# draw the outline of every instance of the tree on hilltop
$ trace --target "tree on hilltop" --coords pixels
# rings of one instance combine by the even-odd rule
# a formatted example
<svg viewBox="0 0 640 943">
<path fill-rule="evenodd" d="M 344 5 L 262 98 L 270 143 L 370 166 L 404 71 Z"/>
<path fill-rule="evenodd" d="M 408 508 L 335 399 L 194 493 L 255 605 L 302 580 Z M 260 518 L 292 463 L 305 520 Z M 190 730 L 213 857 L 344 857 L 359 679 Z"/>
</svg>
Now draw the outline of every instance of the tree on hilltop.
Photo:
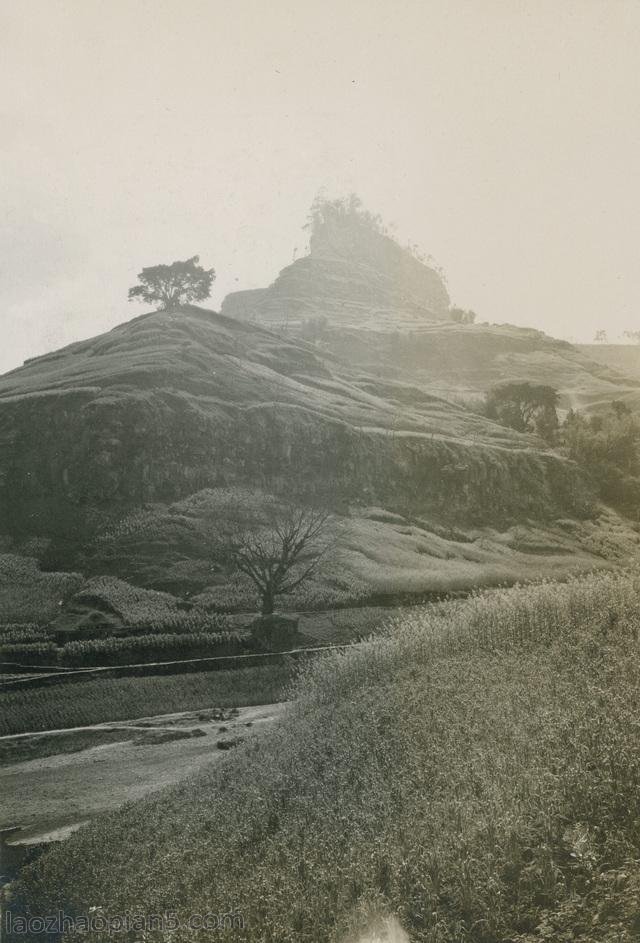
<svg viewBox="0 0 640 943">
<path fill-rule="evenodd" d="M 171 264 L 163 264 L 144 268 L 137 276 L 140 284 L 129 289 L 128 294 L 129 301 L 138 300 L 147 304 L 158 304 L 163 310 L 171 310 L 183 304 L 204 300 L 210 296 L 212 284 L 215 278 L 215 272 L 213 268 L 206 270 L 199 264 L 199 255 L 184 261 L 176 261 Z"/>
<path fill-rule="evenodd" d="M 355 226 L 363 227 L 381 235 L 389 235 L 380 215 L 375 215 L 366 210 L 357 194 L 351 192 L 349 196 L 332 200 L 327 198 L 320 192 L 315 198 L 308 215 L 307 223 L 303 228 L 310 230 L 312 237 L 324 228 L 346 223 Z"/>
</svg>

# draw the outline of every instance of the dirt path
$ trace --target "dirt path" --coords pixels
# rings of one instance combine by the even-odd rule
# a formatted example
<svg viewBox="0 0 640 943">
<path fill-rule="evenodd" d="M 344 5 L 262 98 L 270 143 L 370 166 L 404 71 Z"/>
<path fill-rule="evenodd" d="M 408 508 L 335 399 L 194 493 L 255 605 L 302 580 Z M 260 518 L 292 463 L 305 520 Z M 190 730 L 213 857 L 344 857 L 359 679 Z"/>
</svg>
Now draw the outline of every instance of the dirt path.
<svg viewBox="0 0 640 943">
<path fill-rule="evenodd" d="M 284 704 L 238 708 L 236 716 L 228 719 L 198 719 L 198 712 L 186 712 L 76 729 L 83 731 L 130 727 L 132 738 L 125 741 L 94 746 L 72 753 L 61 753 L 37 759 L 22 761 L 0 768 L 0 793 L 2 799 L 0 829 L 22 824 L 24 830 L 11 838 L 11 843 L 30 843 L 64 837 L 77 826 L 101 812 L 117 808 L 126 801 L 137 799 L 184 779 L 221 758 L 227 751 L 217 748 L 218 741 L 240 737 L 256 736 L 283 711 Z M 134 742 L 141 735 L 177 731 L 200 730 L 204 735 L 162 742 Z M 63 731 L 46 731 L 47 737 L 53 733 L 69 734 L 67 729 Z M 42 732 L 26 736 L 43 736 Z M 22 733 L 12 738 L 26 737 Z"/>
<path fill-rule="evenodd" d="M 76 732 L 107 730 L 112 729 L 141 729 L 182 726 L 201 727 L 208 722 L 203 715 L 207 714 L 207 708 L 200 710 L 191 710 L 157 715 L 137 717 L 123 720 L 105 721 L 89 725 L 22 732 L 18 733 L 1 735 L 0 741 L 13 741 L 28 738 L 34 738 L 68 734 Z M 275 704 L 241 708 L 236 708 L 237 712 L 244 714 L 251 711 L 267 711 L 273 708 L 277 709 L 283 705 Z M 213 718 L 211 722 L 226 723 L 226 721 Z"/>
</svg>

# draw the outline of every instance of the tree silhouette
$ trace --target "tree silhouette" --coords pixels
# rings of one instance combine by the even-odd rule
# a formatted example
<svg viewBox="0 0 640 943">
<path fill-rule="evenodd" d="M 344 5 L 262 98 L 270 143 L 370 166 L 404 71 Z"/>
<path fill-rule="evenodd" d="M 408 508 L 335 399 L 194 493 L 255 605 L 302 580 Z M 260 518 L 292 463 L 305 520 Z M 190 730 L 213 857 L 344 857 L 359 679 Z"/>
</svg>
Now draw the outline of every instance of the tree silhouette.
<svg viewBox="0 0 640 943">
<path fill-rule="evenodd" d="M 558 426 L 557 407 L 559 399 L 557 391 L 553 387 L 525 382 L 505 382 L 490 389 L 486 395 L 486 415 L 500 423 L 520 432 L 534 432 L 549 441 L 553 439 Z"/>
<path fill-rule="evenodd" d="M 149 304 L 158 304 L 163 310 L 171 310 L 183 304 L 206 299 L 210 296 L 212 284 L 215 278 L 215 272 L 213 268 L 206 270 L 198 264 L 199 259 L 197 255 L 185 261 L 176 261 L 171 264 L 162 264 L 145 268 L 138 274 L 139 285 L 129 289 L 128 296 L 129 300 L 137 300 Z"/>
<path fill-rule="evenodd" d="M 245 575 L 253 582 L 261 599 L 262 616 L 272 615 L 277 596 L 291 593 L 314 574 L 327 547 L 324 537 L 329 519 L 327 512 L 311 508 L 288 506 L 271 509 L 268 520 L 258 525 L 233 531 L 226 536 L 226 550 L 237 570 Z"/>
</svg>

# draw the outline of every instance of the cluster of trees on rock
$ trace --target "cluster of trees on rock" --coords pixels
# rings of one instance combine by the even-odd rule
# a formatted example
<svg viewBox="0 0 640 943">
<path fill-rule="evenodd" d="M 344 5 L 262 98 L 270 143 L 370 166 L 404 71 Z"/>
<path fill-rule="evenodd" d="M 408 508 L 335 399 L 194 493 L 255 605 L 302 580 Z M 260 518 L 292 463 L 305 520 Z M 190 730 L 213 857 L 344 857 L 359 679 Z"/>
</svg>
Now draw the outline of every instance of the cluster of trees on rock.
<svg viewBox="0 0 640 943">
<path fill-rule="evenodd" d="M 322 227 L 333 223 L 347 220 L 364 226 L 381 235 L 391 235 L 379 214 L 372 214 L 364 208 L 362 201 L 357 194 L 353 193 L 346 197 L 332 200 L 328 199 L 320 192 L 314 200 L 309 212 L 307 222 L 304 228 L 310 230 L 312 234 Z"/>
<path fill-rule="evenodd" d="M 387 238 L 422 264 L 434 270 L 446 285 L 446 275 L 433 257 L 422 252 L 418 244 L 409 240 L 403 246 L 396 237 L 394 224 L 386 225 L 379 214 L 373 214 L 365 208 L 359 196 L 354 193 L 342 198 L 328 199 L 323 191 L 319 192 L 310 209 L 304 229 L 309 231 L 311 239 L 321 233 L 323 229 L 332 229 L 338 227 L 358 228 Z"/>
</svg>

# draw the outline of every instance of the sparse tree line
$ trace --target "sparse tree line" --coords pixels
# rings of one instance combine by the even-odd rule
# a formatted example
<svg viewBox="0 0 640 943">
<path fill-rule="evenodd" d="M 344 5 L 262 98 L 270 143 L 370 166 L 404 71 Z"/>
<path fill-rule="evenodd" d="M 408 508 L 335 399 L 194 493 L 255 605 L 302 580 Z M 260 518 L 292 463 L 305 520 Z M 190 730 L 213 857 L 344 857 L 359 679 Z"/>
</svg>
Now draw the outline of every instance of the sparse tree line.
<svg viewBox="0 0 640 943">
<path fill-rule="evenodd" d="M 640 343 L 640 330 L 626 330 L 622 332 L 622 337 L 631 342 Z M 609 340 L 607 331 L 603 329 L 600 329 L 595 332 L 594 339 L 594 343 L 601 344 L 608 344 Z"/>
</svg>

